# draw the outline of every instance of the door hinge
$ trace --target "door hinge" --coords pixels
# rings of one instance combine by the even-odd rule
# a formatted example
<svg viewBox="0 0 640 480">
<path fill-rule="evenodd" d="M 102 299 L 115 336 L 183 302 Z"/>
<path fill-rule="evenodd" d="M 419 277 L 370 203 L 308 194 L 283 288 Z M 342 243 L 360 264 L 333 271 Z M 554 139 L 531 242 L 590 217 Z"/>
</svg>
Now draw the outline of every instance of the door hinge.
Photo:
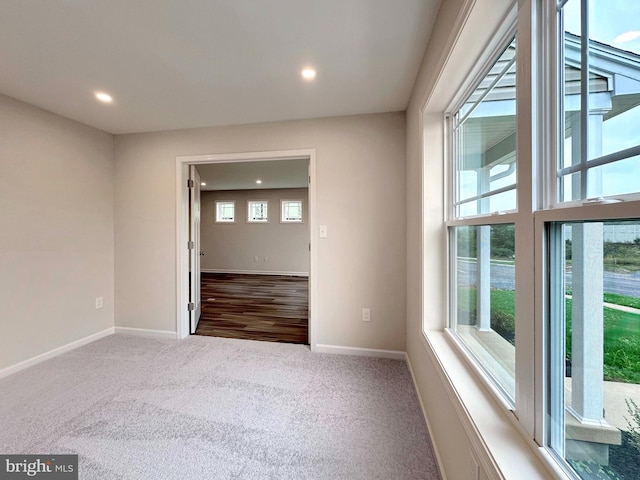
<svg viewBox="0 0 640 480">
<path fill-rule="evenodd" d="M 187 248 L 190 250 L 194 249 L 195 247 L 194 241 L 188 241 Z"/>
<path fill-rule="evenodd" d="M 188 311 L 194 311 L 195 309 L 195 304 L 193 302 L 189 302 L 191 303 L 188 303 Z"/>
<path fill-rule="evenodd" d="M 193 188 L 195 184 L 194 181 L 195 180 L 190 179 L 188 180 L 187 181 L 187 187 L 189 188 Z"/>
<path fill-rule="evenodd" d="M 311 176 L 309 176 L 308 179 L 308 184 L 311 184 Z"/>
<path fill-rule="evenodd" d="M 311 251 L 311 245 L 309 242 L 309 251 Z"/>
</svg>

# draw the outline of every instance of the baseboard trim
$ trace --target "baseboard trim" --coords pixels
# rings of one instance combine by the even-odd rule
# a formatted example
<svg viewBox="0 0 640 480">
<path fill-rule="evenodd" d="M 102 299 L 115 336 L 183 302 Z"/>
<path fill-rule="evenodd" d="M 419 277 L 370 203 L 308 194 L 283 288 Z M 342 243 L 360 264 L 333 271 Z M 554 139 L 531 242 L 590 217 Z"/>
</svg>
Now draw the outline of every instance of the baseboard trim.
<svg viewBox="0 0 640 480">
<path fill-rule="evenodd" d="M 0 370 L 0 378 L 6 377 L 25 369 L 75 349 L 110 335 L 114 334 L 114 328 L 111 327 L 104 330 L 53 349 L 20 362 Z"/>
<path fill-rule="evenodd" d="M 164 339 L 177 339 L 176 331 L 169 331 L 146 329 L 126 327 L 115 327 L 115 334 L 124 334 L 137 336 L 141 336 L 149 338 Z"/>
<path fill-rule="evenodd" d="M 447 480 L 442 459 L 437 446 L 434 441 L 434 437 L 432 434 L 433 430 L 429 421 L 424 403 L 419 389 L 409 355 L 405 354 L 407 364 L 418 400 L 423 414 L 423 417 L 426 423 L 430 439 L 431 449 L 436 460 L 440 476 L 443 480 Z"/>
<path fill-rule="evenodd" d="M 363 348 L 342 346 L 334 345 L 316 344 L 314 351 L 318 353 L 325 353 L 346 355 L 361 356 L 395 359 L 400 360 L 406 360 L 406 353 L 402 351 Z"/>
<path fill-rule="evenodd" d="M 201 269 L 201 273 L 217 273 L 240 274 L 270 275 L 296 276 L 309 277 L 309 272 L 276 271 L 250 270 L 223 269 L 222 269 Z"/>
</svg>

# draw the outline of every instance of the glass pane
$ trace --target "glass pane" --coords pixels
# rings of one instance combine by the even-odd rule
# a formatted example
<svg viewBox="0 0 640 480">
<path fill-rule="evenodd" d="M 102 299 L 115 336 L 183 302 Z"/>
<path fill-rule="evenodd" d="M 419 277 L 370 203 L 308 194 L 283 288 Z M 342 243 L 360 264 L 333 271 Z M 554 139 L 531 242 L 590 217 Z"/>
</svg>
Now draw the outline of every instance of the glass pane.
<svg viewBox="0 0 640 480">
<path fill-rule="evenodd" d="M 640 155 L 597 167 L 593 168 L 589 170 L 588 179 L 589 197 L 600 196 L 608 196 L 639 192 L 640 190 Z M 594 184 L 595 184 L 594 192 L 591 189 Z"/>
<path fill-rule="evenodd" d="M 640 122 L 640 98 L 635 98 L 627 107 L 631 107 L 627 110 L 622 112 L 614 111 L 609 112 L 609 114 L 604 116 L 604 120 L 602 128 L 602 154 L 605 155 L 613 153 L 636 146 L 640 143 L 638 136 L 638 126 Z M 613 100 L 619 103 L 617 98 Z M 635 103 L 635 106 L 630 106 Z"/>
<path fill-rule="evenodd" d="M 260 201 L 249 201 L 249 220 L 256 222 L 266 222 L 268 217 L 267 216 L 267 203 Z"/>
<path fill-rule="evenodd" d="M 287 222 L 302 222 L 302 201 L 282 201 L 282 221 Z"/>
<path fill-rule="evenodd" d="M 581 28 L 581 9 L 579 0 L 569 0 L 563 9 L 562 16 L 564 25 L 562 51 L 564 60 L 564 115 L 564 140 L 559 163 L 560 167 L 579 166 L 570 190 L 560 187 L 558 201 L 566 201 L 639 192 L 640 163 L 635 159 L 631 176 L 620 176 L 609 173 L 630 169 L 630 162 L 623 167 L 613 166 L 640 153 L 638 150 L 623 155 L 620 160 L 606 167 L 592 166 L 589 161 L 632 148 L 638 148 L 640 144 L 637 127 L 640 122 L 640 34 L 637 20 L 640 14 L 640 3 L 617 0 L 589 0 L 589 41 L 584 43 Z M 588 89 L 583 88 L 582 76 L 584 69 L 588 69 Z M 582 65 L 582 52 L 586 47 L 588 64 Z M 582 111 L 583 95 L 587 101 L 588 111 Z M 586 138 L 582 138 L 584 130 L 581 123 L 586 123 Z M 561 178 L 559 184 L 567 185 Z"/>
<path fill-rule="evenodd" d="M 513 40 L 455 115 L 456 175 L 456 187 L 455 199 L 456 203 L 468 200 L 476 203 L 475 207 L 456 208 L 456 216 L 472 215 L 516 209 L 515 195 L 498 200 L 493 198 L 493 192 L 499 189 L 515 185 L 517 160 L 516 155 L 516 65 L 515 61 L 516 45 Z"/>
<path fill-rule="evenodd" d="M 235 206 L 234 202 L 216 202 L 216 222 L 234 222 L 234 214 Z"/>
<path fill-rule="evenodd" d="M 513 401 L 515 392 L 515 269 L 514 261 L 515 245 L 515 228 L 513 224 L 454 227 L 453 232 L 455 255 L 455 306 L 456 318 L 452 328 L 461 340 L 502 391 Z"/>
<path fill-rule="evenodd" d="M 551 351 L 563 351 L 552 366 L 551 395 L 559 405 L 552 407 L 551 436 L 561 439 L 550 446 L 568 462 L 582 479 L 640 479 L 640 367 L 640 220 L 620 222 L 564 223 L 555 228 L 558 233 L 552 237 L 552 247 L 561 252 L 549 269 L 556 274 L 552 292 L 551 323 L 562 328 L 552 328 Z M 561 360 L 565 365 L 556 365 Z"/>
</svg>

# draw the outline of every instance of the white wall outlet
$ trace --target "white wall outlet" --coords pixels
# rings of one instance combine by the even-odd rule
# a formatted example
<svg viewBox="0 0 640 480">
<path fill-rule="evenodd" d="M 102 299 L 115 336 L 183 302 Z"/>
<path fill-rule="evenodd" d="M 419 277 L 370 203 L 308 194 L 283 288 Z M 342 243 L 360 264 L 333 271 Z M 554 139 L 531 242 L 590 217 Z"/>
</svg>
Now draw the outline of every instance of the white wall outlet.
<svg viewBox="0 0 640 480">
<path fill-rule="evenodd" d="M 371 315 L 370 308 L 363 308 L 362 311 L 362 321 L 368 322 L 371 321 Z"/>
<path fill-rule="evenodd" d="M 259 262 L 259 258 L 258 256 L 254 256 L 254 262 Z"/>
<path fill-rule="evenodd" d="M 328 229 L 327 225 L 319 225 L 319 234 L 320 238 L 327 238 L 328 236 Z"/>
<path fill-rule="evenodd" d="M 99 309 L 103 308 L 103 297 L 97 297 L 95 300 L 95 308 L 97 309 Z"/>
</svg>

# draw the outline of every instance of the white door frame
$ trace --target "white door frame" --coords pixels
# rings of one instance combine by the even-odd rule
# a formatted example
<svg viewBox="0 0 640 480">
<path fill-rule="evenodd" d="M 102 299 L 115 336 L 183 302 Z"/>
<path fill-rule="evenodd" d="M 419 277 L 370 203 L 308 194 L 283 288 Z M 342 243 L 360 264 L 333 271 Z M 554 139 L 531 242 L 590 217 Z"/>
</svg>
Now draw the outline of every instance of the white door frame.
<svg viewBox="0 0 640 480">
<path fill-rule="evenodd" d="M 317 293 L 317 251 L 315 239 L 317 238 L 316 225 L 316 192 L 315 188 L 316 154 L 315 149 L 301 149 L 277 151 L 218 154 L 188 155 L 176 157 L 176 295 L 176 335 L 178 339 L 186 338 L 189 334 L 188 289 L 189 262 L 187 245 L 189 216 L 188 211 L 188 192 L 187 181 L 189 177 L 189 165 L 217 163 L 230 163 L 264 161 L 309 159 L 309 173 L 308 198 L 310 254 L 309 289 L 309 342 L 312 351 L 316 351 Z"/>
</svg>

